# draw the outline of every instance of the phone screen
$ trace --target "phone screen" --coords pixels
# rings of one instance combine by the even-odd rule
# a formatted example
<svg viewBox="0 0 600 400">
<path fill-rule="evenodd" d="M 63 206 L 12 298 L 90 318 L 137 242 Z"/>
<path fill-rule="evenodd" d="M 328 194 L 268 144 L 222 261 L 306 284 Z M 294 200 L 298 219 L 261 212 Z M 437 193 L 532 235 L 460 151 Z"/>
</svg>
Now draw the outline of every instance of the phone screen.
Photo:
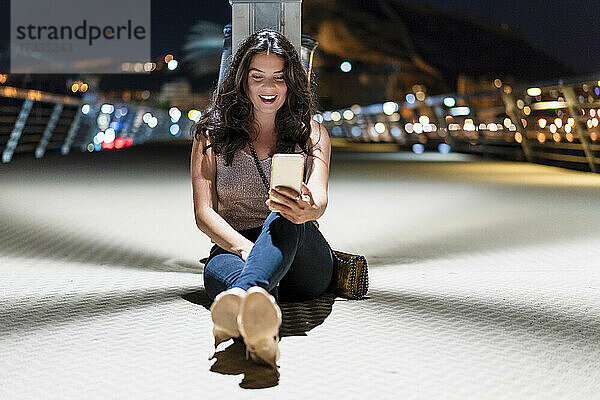
<svg viewBox="0 0 600 400">
<path fill-rule="evenodd" d="M 300 154 L 292 154 L 278 153 L 273 155 L 271 169 L 270 187 L 281 186 L 289 187 L 294 190 L 299 194 L 301 194 L 301 187 L 304 170 L 304 156 Z"/>
</svg>

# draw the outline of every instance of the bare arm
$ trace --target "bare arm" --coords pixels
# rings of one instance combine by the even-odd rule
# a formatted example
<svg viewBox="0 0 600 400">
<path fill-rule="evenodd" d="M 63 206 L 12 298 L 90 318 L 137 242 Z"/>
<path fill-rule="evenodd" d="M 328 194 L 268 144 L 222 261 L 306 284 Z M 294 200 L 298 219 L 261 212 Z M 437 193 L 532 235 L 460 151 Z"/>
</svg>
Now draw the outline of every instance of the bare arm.
<svg viewBox="0 0 600 400">
<path fill-rule="evenodd" d="M 310 141 L 315 146 L 313 150 L 314 157 L 312 167 L 308 172 L 307 185 L 312 194 L 314 203 L 318 210 L 315 220 L 321 217 L 325 211 L 328 201 L 328 182 L 330 165 L 331 143 L 326 129 L 317 121 L 311 120 L 311 130 Z"/>
<path fill-rule="evenodd" d="M 216 159 L 212 148 L 207 149 L 206 154 L 202 154 L 202 149 L 205 144 L 208 143 L 208 139 L 203 138 L 202 140 L 194 140 L 191 155 L 191 171 L 193 194 L 194 213 L 197 227 L 214 241 L 217 245 L 226 250 L 238 255 L 245 261 L 249 253 L 253 246 L 253 243 L 238 232 L 230 225 L 216 212 L 217 200 L 215 181 L 216 175 Z"/>
</svg>

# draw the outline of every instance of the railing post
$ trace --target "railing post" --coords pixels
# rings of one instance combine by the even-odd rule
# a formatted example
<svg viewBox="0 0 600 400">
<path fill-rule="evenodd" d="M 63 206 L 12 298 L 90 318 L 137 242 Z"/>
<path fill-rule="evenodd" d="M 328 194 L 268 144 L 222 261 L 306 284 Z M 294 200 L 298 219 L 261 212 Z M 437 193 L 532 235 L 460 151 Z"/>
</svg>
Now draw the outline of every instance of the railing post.
<svg viewBox="0 0 600 400">
<path fill-rule="evenodd" d="M 451 148 L 455 148 L 455 143 L 454 139 L 450 133 L 450 130 L 448 129 L 448 125 L 446 121 L 446 116 L 444 111 L 440 104 L 433 105 L 434 113 L 438 121 L 438 129 L 444 128 L 446 132 L 446 139 Z"/>
<path fill-rule="evenodd" d="M 82 116 L 81 107 L 79 107 L 73 120 L 71 124 L 66 138 L 61 148 L 61 155 L 65 155 L 69 153 L 73 142 L 78 132 L 81 121 Z"/>
<path fill-rule="evenodd" d="M 584 120 L 578 111 L 580 106 L 577 101 L 575 93 L 572 87 L 561 86 L 561 90 L 564 94 L 568 109 L 575 121 L 575 129 L 579 137 L 580 142 L 588 162 L 591 171 L 596 173 L 595 159 L 589 144 L 587 134 L 588 136 L 588 130 L 583 121 Z"/>
<path fill-rule="evenodd" d="M 16 148 L 21 135 L 27 120 L 28 116 L 33 105 L 33 100 L 27 98 L 24 102 L 8 141 L 5 149 L 2 154 L 2 162 L 7 163 L 12 159 L 12 156 Z"/>
<path fill-rule="evenodd" d="M 513 96 L 508 93 L 503 93 L 502 98 L 505 105 L 506 111 L 513 123 L 517 127 L 517 131 L 521 133 L 522 136 L 521 145 L 526 158 L 528 162 L 533 162 L 533 153 L 527 137 L 526 130 L 525 126 L 523 124 L 519 115 L 519 111 Z"/>
<path fill-rule="evenodd" d="M 61 113 L 63 109 L 63 103 L 56 103 L 52 112 L 51 117 L 45 129 L 42 137 L 35 151 L 35 158 L 41 158 L 45 154 L 46 148 L 52 135 L 57 122 Z"/>
</svg>

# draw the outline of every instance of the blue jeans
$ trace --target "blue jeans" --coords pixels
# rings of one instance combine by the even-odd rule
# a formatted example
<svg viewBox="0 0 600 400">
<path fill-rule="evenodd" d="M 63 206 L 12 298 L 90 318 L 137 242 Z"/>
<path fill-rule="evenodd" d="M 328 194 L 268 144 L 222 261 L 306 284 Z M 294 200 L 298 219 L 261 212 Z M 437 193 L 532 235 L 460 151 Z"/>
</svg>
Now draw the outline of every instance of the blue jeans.
<svg viewBox="0 0 600 400">
<path fill-rule="evenodd" d="M 219 293 L 232 287 L 240 287 L 246 290 L 253 286 L 260 286 L 269 292 L 279 301 L 301 301 L 316 298 L 326 291 L 332 278 L 333 264 L 331 248 L 317 227 L 311 221 L 300 224 L 294 224 L 276 212 L 271 212 L 261 227 L 238 231 L 244 236 L 255 243 L 245 262 L 237 255 L 223 249 L 215 244 L 212 248 L 204 270 L 204 283 L 207 295 L 212 299 Z"/>
</svg>

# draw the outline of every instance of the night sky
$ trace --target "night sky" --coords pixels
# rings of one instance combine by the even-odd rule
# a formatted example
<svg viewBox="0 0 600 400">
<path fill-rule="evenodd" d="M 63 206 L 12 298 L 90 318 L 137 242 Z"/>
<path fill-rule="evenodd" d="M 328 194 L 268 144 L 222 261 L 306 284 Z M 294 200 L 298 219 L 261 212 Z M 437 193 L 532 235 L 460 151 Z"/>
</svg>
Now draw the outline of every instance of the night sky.
<svg viewBox="0 0 600 400">
<path fill-rule="evenodd" d="M 578 73 L 600 72 L 600 4 L 598 0 L 462 0 L 404 0 L 410 3 L 420 4 L 427 3 L 433 6 L 462 13 L 487 21 L 506 24 L 520 32 L 533 46 L 562 61 L 573 68 Z M 202 19 L 223 24 L 230 22 L 231 8 L 228 0 L 196 0 L 192 2 L 181 0 L 152 0 L 152 23 L 153 55 L 157 56 L 169 50 L 174 50 L 181 47 L 190 26 L 195 22 Z"/>
<path fill-rule="evenodd" d="M 520 32 L 533 46 L 562 61 L 579 74 L 600 72 L 600 0 L 386 0 L 392 2 L 399 1 L 422 5 L 425 4 L 469 15 L 482 20 L 506 24 Z M 213 21 L 223 25 L 231 21 L 231 8 L 228 0 L 152 0 L 152 56 L 157 57 L 163 55 L 168 51 L 175 51 L 182 47 L 190 27 L 199 20 Z M 8 13 L 0 13 L 0 36 L 8 41 L 8 24 L 10 20 Z M 0 0 L 0 5 L 4 10 L 8 9 L 9 0 Z"/>
<path fill-rule="evenodd" d="M 512 28 L 520 31 L 529 43 L 533 46 L 556 58 L 561 60 L 579 73 L 600 72 L 600 1 L 595 0 L 442 0 L 406 0 L 410 3 L 421 4 L 429 4 L 438 8 L 457 11 L 487 21 L 507 24 Z"/>
</svg>

